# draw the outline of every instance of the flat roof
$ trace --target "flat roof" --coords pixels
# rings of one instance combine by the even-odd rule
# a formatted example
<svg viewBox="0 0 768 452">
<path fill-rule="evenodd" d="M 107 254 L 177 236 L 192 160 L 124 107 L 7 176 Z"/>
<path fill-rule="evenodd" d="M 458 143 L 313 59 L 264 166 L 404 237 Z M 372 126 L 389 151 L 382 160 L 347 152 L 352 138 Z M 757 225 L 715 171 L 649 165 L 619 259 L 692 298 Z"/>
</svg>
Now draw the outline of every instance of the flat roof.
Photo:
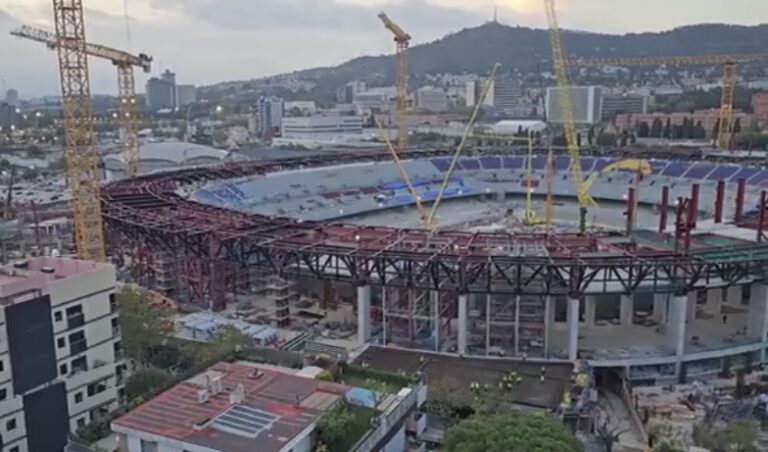
<svg viewBox="0 0 768 452">
<path fill-rule="evenodd" d="M 404 372 L 410 374 L 420 371 L 426 374 L 428 382 L 436 382 L 448 375 L 467 387 L 472 383 L 497 385 L 503 376 L 512 371 L 517 372 L 522 379 L 508 395 L 513 403 L 537 408 L 556 409 L 562 400 L 562 393 L 568 388 L 573 368 L 570 364 L 529 362 L 505 359 L 460 357 L 413 350 L 399 349 L 376 346 L 370 346 L 354 361 L 358 364 L 364 363 L 372 368 L 393 373 Z M 546 377 L 544 382 L 540 381 L 542 367 L 546 367 Z"/>
<path fill-rule="evenodd" d="M 34 257 L 0 267 L 0 299 L 11 297 L 33 290 L 39 289 L 47 293 L 49 282 L 103 269 L 112 265 L 63 257 Z"/>
<path fill-rule="evenodd" d="M 226 452 L 275 452 L 279 451 L 315 422 L 352 388 L 348 386 L 306 378 L 249 363 L 218 363 L 205 372 L 175 386 L 112 422 L 113 430 L 123 433 L 145 433 Z M 209 394 L 208 401 L 198 403 L 198 393 L 215 378 L 221 378 L 222 391 L 218 395 Z M 243 392 L 242 403 L 231 403 L 230 394 L 237 391 L 241 384 Z"/>
</svg>

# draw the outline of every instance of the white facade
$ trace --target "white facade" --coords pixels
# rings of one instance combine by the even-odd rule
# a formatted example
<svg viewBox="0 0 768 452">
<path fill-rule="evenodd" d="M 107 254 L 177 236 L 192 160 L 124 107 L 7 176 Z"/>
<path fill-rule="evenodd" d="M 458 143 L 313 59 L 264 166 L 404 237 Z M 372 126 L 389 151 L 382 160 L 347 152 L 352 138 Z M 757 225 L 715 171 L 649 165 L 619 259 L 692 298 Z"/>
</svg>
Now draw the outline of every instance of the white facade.
<svg viewBox="0 0 768 452">
<path fill-rule="evenodd" d="M 307 138 L 320 136 L 337 135 L 358 134 L 362 133 L 363 123 L 363 118 L 356 116 L 316 116 L 310 117 L 283 118 L 282 125 L 282 138 Z"/>
<path fill-rule="evenodd" d="M 602 103 L 602 88 L 595 86 L 573 86 L 566 89 L 571 99 L 574 120 L 578 124 L 593 124 L 601 121 Z M 557 87 L 551 87 L 547 89 L 546 98 L 546 110 L 548 123 L 562 123 L 564 119 L 561 110 L 561 89 Z"/>
<path fill-rule="evenodd" d="M 432 87 L 423 87 L 416 91 L 416 106 L 420 109 L 435 112 L 442 112 L 448 110 L 448 97 L 444 89 Z"/>
<path fill-rule="evenodd" d="M 114 297 L 116 281 L 115 268 L 110 265 L 60 258 L 34 258 L 25 266 L 3 268 L 0 277 L 0 296 L 3 300 L 0 310 L 0 378 L 0 431 L 2 436 L 4 451 L 28 452 L 32 449 L 28 442 L 28 435 L 40 435 L 41 431 L 29 432 L 24 420 L 41 414 L 28 412 L 25 401 L 35 393 L 63 382 L 65 385 L 68 423 L 67 430 L 73 432 L 97 418 L 106 415 L 118 407 L 126 373 L 126 367 L 122 354 L 119 320 Z M 8 323 L 7 311 L 21 303 L 38 302 L 47 295 L 50 301 L 50 324 L 53 332 L 37 332 L 42 336 L 52 333 L 57 375 L 45 384 L 16 394 L 17 383 L 14 379 L 14 356 L 9 347 L 14 347 L 15 341 L 8 328 L 16 328 Z M 50 426 L 51 430 L 56 430 L 56 426 Z"/>
</svg>

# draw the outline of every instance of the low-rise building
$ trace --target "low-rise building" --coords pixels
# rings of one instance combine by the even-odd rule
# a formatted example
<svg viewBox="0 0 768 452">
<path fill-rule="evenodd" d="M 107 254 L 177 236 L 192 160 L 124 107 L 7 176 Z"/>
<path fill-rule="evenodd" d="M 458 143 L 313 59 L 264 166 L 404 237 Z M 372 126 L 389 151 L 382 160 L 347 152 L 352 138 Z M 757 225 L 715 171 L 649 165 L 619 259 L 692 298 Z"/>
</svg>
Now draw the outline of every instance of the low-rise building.
<svg viewBox="0 0 768 452">
<path fill-rule="evenodd" d="M 671 126 L 678 126 L 683 125 L 686 119 L 693 121 L 693 125 L 701 125 L 710 137 L 720 119 L 720 109 L 710 109 L 708 110 L 697 110 L 693 112 L 676 112 L 668 114 L 662 113 L 640 114 L 621 114 L 616 116 L 615 123 L 618 130 L 631 130 L 645 122 L 650 128 L 653 122 L 658 119 L 664 127 L 669 120 Z M 742 129 L 748 126 L 755 116 L 736 110 L 733 117 L 734 125 L 737 121 L 741 124 Z"/>
<path fill-rule="evenodd" d="M 753 109 L 753 113 L 756 119 L 760 121 L 768 121 L 768 92 L 758 92 L 753 95 L 751 103 Z"/>
<path fill-rule="evenodd" d="M 602 100 L 602 119 L 606 121 L 611 120 L 620 114 L 644 114 L 648 112 L 649 97 L 646 96 L 624 93 L 618 94 L 604 94 Z"/>
<path fill-rule="evenodd" d="M 363 125 L 363 118 L 358 116 L 313 116 L 311 117 L 305 117 L 283 118 L 282 123 L 282 132 L 281 136 L 284 138 L 310 138 L 320 136 L 337 135 L 358 134 L 362 133 Z"/>
<path fill-rule="evenodd" d="M 70 432 L 108 414 L 118 407 L 126 374 L 115 294 L 116 277 L 113 265 L 61 258 L 35 258 L 0 269 L 0 353 L 0 428 L 3 450 L 21 452 L 50 452 L 63 450 Z"/>
<path fill-rule="evenodd" d="M 367 431 L 349 431 L 349 442 L 344 449 L 365 452 L 385 450 L 402 451 L 406 449 L 406 422 L 426 397 L 426 385 L 415 383 L 391 393 L 380 393 L 350 385 L 321 381 L 316 378 L 322 369 L 310 367 L 299 370 L 261 366 L 244 362 L 216 364 L 205 372 L 177 385 L 112 422 L 112 430 L 118 433 L 121 451 L 130 452 L 156 451 L 171 452 L 193 451 L 220 452 L 310 452 L 319 444 L 317 426 L 321 419 L 336 409 L 347 409 L 352 415 L 365 417 L 364 425 L 371 425 Z"/>
<path fill-rule="evenodd" d="M 415 95 L 416 101 L 416 107 L 422 110 L 433 112 L 442 112 L 448 110 L 448 97 L 444 89 L 432 87 L 424 87 L 417 90 Z"/>
</svg>

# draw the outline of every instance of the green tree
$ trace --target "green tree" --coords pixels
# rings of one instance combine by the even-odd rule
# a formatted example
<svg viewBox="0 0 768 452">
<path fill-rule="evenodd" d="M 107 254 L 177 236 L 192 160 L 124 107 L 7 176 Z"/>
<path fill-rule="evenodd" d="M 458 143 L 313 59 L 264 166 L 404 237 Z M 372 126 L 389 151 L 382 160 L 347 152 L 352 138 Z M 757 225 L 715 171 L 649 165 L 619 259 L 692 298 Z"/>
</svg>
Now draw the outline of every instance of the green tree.
<svg viewBox="0 0 768 452">
<path fill-rule="evenodd" d="M 651 127 L 649 136 L 655 138 L 661 138 L 663 133 L 663 124 L 660 118 L 656 117 L 653 121 Z"/>
<path fill-rule="evenodd" d="M 646 138 L 650 137 L 651 131 L 650 127 L 647 122 L 643 122 L 639 124 L 638 129 L 637 136 L 641 138 Z"/>
<path fill-rule="evenodd" d="M 449 375 L 443 377 L 430 382 L 428 399 L 425 405 L 426 411 L 442 420 L 449 427 L 457 423 L 460 419 L 462 410 L 471 406 L 472 402 L 472 397 L 466 387 L 456 379 Z"/>
<path fill-rule="evenodd" d="M 719 135 L 720 129 L 720 120 L 718 119 L 715 124 L 712 131 L 712 136 L 713 140 L 716 140 Z"/>
<path fill-rule="evenodd" d="M 194 353 L 194 359 L 196 363 L 208 366 L 220 360 L 232 359 L 236 354 L 241 353 L 251 345 L 248 336 L 232 326 L 225 326 L 219 330 L 213 338 L 206 343 L 199 346 Z"/>
<path fill-rule="evenodd" d="M 757 452 L 756 442 L 758 437 L 758 431 L 757 424 L 752 421 L 742 420 L 736 421 L 723 428 L 713 428 L 713 423 L 705 421 L 695 426 L 694 431 L 694 437 L 697 445 L 708 449 L 714 452 Z"/>
<path fill-rule="evenodd" d="M 742 127 L 741 118 L 736 118 L 733 128 L 733 133 L 736 134 L 740 133 L 742 131 Z"/>
<path fill-rule="evenodd" d="M 447 430 L 445 445 L 445 451 L 451 452 L 578 452 L 583 450 L 582 444 L 568 432 L 562 424 L 550 418 L 540 415 L 526 415 L 515 413 L 484 417 L 475 417 Z"/>
<path fill-rule="evenodd" d="M 667 120 L 663 130 L 663 138 L 670 139 L 672 138 L 672 132 L 671 119 L 667 117 Z"/>
<path fill-rule="evenodd" d="M 144 369 L 131 374 L 126 381 L 125 390 L 126 397 L 130 402 L 138 399 L 147 400 L 159 392 L 167 388 L 176 381 L 172 375 L 165 371 L 154 369 Z"/>
<path fill-rule="evenodd" d="M 704 127 L 703 126 L 701 121 L 697 121 L 695 128 L 694 126 L 693 137 L 695 139 L 705 139 L 706 137 L 706 131 Z"/>
<path fill-rule="evenodd" d="M 323 416 L 318 423 L 319 440 L 323 444 L 331 451 L 343 450 L 343 445 L 349 431 L 353 429 L 355 422 L 354 414 L 348 410 L 347 404 L 341 404 Z"/>
<path fill-rule="evenodd" d="M 167 308 L 151 304 L 151 296 L 148 292 L 129 286 L 124 286 L 117 296 L 122 324 L 122 344 L 127 356 L 137 365 L 145 367 L 149 364 L 155 351 L 166 341 L 172 330 L 172 312 Z"/>
</svg>

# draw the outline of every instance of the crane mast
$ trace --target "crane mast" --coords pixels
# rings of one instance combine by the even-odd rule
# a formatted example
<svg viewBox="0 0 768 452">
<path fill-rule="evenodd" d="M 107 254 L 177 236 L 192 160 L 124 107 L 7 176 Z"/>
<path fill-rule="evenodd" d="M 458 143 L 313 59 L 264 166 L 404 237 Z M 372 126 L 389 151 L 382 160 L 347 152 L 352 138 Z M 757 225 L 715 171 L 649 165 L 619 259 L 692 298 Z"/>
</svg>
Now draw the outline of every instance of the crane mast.
<svg viewBox="0 0 768 452">
<path fill-rule="evenodd" d="M 100 199 L 100 181 L 97 155 L 94 140 L 88 60 L 82 0 L 53 0 L 53 5 L 59 67 L 61 82 L 63 121 L 66 138 L 64 155 L 67 169 L 67 179 L 69 187 L 75 227 L 75 241 L 79 258 L 104 262 L 106 258 Z"/>
<path fill-rule="evenodd" d="M 556 11 L 555 0 L 544 0 L 549 28 L 553 64 L 557 81 L 559 96 L 558 96 L 565 137 L 570 160 L 570 172 L 576 195 L 581 207 L 583 219 L 587 207 L 594 205 L 594 201 L 588 193 L 582 186 L 583 179 L 579 147 L 572 102 L 569 90 L 569 82 L 565 56 Z"/>
<path fill-rule="evenodd" d="M 151 69 L 152 58 L 144 54 L 134 55 L 123 51 L 100 45 L 85 42 L 85 51 L 87 55 L 111 61 L 117 70 L 119 105 L 118 121 L 122 130 L 121 145 L 125 154 L 128 172 L 130 176 L 138 175 L 138 166 L 140 155 L 138 134 L 139 128 L 139 118 L 135 90 L 134 67 L 138 67 L 149 73 Z M 11 35 L 43 43 L 51 49 L 56 49 L 60 43 L 55 33 L 23 25 L 20 29 L 12 31 Z"/>
<path fill-rule="evenodd" d="M 385 13 L 381 12 L 378 16 L 388 30 L 394 35 L 394 40 L 396 44 L 396 86 L 397 108 L 398 147 L 400 151 L 407 149 L 408 144 L 408 127 L 407 118 L 408 96 L 408 59 L 407 55 L 410 41 L 413 38 L 398 25 L 391 20 Z"/>
</svg>

